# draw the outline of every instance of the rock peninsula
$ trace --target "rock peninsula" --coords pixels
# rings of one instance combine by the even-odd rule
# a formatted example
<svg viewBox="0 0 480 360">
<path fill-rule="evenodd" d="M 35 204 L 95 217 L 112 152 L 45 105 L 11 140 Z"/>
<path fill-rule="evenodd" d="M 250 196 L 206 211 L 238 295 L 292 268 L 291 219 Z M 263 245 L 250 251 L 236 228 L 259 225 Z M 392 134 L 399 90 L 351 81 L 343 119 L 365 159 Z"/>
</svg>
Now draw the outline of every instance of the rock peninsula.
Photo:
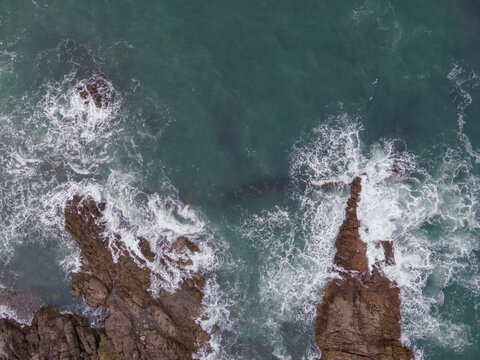
<svg viewBox="0 0 480 360">
<path fill-rule="evenodd" d="M 333 272 L 338 274 L 325 285 L 322 301 L 317 307 L 317 312 L 315 320 L 315 340 L 318 347 L 321 351 L 321 360 L 408 360 L 413 359 L 413 352 L 401 343 L 400 308 L 399 289 L 396 284 L 385 276 L 381 270 L 380 264 L 374 264 L 370 272 L 366 255 L 367 245 L 360 238 L 359 231 L 360 223 L 357 217 L 357 208 L 362 188 L 360 177 L 356 177 L 350 185 L 350 194 L 345 213 L 345 219 L 339 230 L 335 243 L 337 251 L 334 260 Z M 394 263 L 392 243 L 383 241 L 381 243 L 385 251 L 385 262 L 389 265 Z"/>
</svg>

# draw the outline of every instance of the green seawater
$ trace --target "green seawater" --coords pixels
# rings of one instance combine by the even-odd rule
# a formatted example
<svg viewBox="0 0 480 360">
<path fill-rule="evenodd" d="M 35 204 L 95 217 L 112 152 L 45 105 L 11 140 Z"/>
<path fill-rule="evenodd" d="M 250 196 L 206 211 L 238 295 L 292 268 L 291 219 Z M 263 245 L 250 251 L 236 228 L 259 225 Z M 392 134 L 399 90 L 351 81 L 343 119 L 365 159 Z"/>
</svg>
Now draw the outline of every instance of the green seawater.
<svg viewBox="0 0 480 360">
<path fill-rule="evenodd" d="M 75 248 L 63 228 L 63 204 L 76 192 L 107 200 L 114 218 L 121 212 L 152 244 L 162 235 L 173 238 L 185 234 L 199 243 L 207 257 L 199 262 L 209 283 L 209 317 L 220 325 L 213 339 L 218 349 L 211 359 L 318 359 L 314 341 L 313 318 L 333 261 L 333 241 L 342 219 L 347 193 L 340 191 L 317 191 L 305 184 L 335 181 L 348 182 L 366 171 L 359 217 L 369 231 L 362 234 L 373 249 L 376 240 L 392 240 L 396 248 L 397 265 L 385 271 L 399 283 L 402 295 L 402 339 L 414 349 L 417 359 L 478 359 L 480 355 L 480 52 L 480 2 L 476 0 L 247 1 L 119 0 L 0 0 L 0 288 L 33 292 L 47 303 L 67 309 L 86 309 L 69 295 L 71 271 L 79 264 Z M 94 75 L 108 81 L 110 101 L 106 110 L 83 104 L 75 87 Z M 266 181 L 272 188 L 242 200 L 234 196 L 234 192 Z M 387 171 L 395 162 L 405 171 L 399 179 Z"/>
</svg>

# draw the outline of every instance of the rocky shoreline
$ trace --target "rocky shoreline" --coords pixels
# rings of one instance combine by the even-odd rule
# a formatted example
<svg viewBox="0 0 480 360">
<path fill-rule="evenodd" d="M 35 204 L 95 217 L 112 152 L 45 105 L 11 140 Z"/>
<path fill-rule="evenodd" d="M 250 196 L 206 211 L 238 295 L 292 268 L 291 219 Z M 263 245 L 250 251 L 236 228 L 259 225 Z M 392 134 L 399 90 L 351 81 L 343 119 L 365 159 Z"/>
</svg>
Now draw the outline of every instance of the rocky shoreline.
<svg viewBox="0 0 480 360">
<path fill-rule="evenodd" d="M 330 280 L 325 287 L 322 301 L 317 307 L 317 314 L 315 320 L 315 338 L 317 346 L 322 351 L 321 360 L 358 360 L 362 359 L 383 360 L 391 359 L 400 360 L 414 359 L 412 351 L 401 343 L 400 308 L 399 290 L 396 283 L 390 280 L 382 273 L 380 264 L 374 264 L 372 271 L 369 270 L 368 261 L 366 254 L 367 246 L 360 238 L 359 231 L 360 223 L 357 217 L 357 209 L 361 191 L 361 177 L 356 177 L 350 185 L 350 196 L 347 203 L 345 219 L 340 228 L 335 244 L 337 250 L 334 260 L 334 266 L 333 270 L 338 276 Z M 381 243 L 385 252 L 385 262 L 389 265 L 394 263 L 392 243 L 383 241 Z"/>
<path fill-rule="evenodd" d="M 96 359 L 101 360 L 126 359 L 192 359 L 193 355 L 202 349 L 208 352 L 210 335 L 204 331 L 196 320 L 201 316 L 202 310 L 204 279 L 200 273 L 191 271 L 188 278 L 181 283 L 177 291 L 171 293 L 161 290 L 156 297 L 149 290 L 153 279 L 159 276 L 145 267 L 146 260 L 153 261 L 156 256 L 145 239 L 137 238 L 139 248 L 143 256 L 136 255 L 124 246 L 119 235 L 107 239 L 105 233 L 105 223 L 102 219 L 106 203 L 96 203 L 92 198 L 76 196 L 65 206 L 66 230 L 71 234 L 81 251 L 82 266 L 79 272 L 72 275 L 72 292 L 74 296 L 83 297 L 86 303 L 94 309 L 104 309 L 107 314 L 103 328 L 91 328 L 86 318 L 76 314 L 61 314 L 54 307 L 44 307 L 37 311 L 30 326 L 17 323 L 8 319 L 0 319 L 0 359 Z M 186 259 L 199 250 L 196 245 L 181 236 L 171 246 L 171 250 Z M 166 262 L 176 262 L 176 266 L 187 268 L 191 261 L 174 260 L 167 257 L 160 262 L 166 266 Z M 111 246 L 116 248 L 117 260 L 112 257 Z"/>
</svg>

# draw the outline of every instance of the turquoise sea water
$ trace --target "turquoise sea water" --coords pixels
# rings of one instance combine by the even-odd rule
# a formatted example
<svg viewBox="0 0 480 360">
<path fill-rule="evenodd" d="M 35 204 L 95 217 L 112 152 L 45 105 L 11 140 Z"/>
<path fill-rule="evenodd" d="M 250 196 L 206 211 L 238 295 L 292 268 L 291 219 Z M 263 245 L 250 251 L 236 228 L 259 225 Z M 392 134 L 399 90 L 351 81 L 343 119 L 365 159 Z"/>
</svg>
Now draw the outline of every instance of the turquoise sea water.
<svg viewBox="0 0 480 360">
<path fill-rule="evenodd" d="M 376 259 L 375 241 L 394 240 L 397 265 L 384 270 L 401 286 L 403 340 L 414 348 L 417 359 L 477 359 L 480 355 L 479 297 L 480 293 L 480 166 L 480 2 L 474 0 L 384 1 L 378 0 L 346 1 L 130 1 L 0 0 L 0 285 L 9 290 L 27 289 L 42 297 L 45 302 L 69 309 L 82 306 L 69 296 L 69 276 L 78 264 L 78 253 L 63 230 L 63 203 L 75 193 L 89 194 L 108 203 L 107 216 L 112 231 L 120 231 L 116 222 L 120 211 L 135 227 L 122 235 L 126 242 L 140 233 L 154 243 L 163 235 L 170 239 L 186 234 L 200 244 L 204 255 L 195 262 L 207 275 L 208 316 L 220 326 L 213 340 L 218 350 L 210 359 L 313 359 L 319 356 L 313 341 L 314 304 L 318 303 L 334 257 L 333 241 L 341 223 L 347 194 L 341 191 L 316 191 L 305 183 L 347 182 L 366 171 L 359 213 L 371 260 Z M 108 83 L 111 99 L 106 110 L 83 105 L 75 87 L 95 75 Z M 267 180 L 283 185 L 255 197 L 236 199 L 233 191 Z M 389 170 L 396 162 L 404 173 L 399 179 L 391 176 Z M 0 311 L 15 317 L 14 309 L 0 304 Z M 157 286 L 171 287 L 175 280 Z"/>
</svg>

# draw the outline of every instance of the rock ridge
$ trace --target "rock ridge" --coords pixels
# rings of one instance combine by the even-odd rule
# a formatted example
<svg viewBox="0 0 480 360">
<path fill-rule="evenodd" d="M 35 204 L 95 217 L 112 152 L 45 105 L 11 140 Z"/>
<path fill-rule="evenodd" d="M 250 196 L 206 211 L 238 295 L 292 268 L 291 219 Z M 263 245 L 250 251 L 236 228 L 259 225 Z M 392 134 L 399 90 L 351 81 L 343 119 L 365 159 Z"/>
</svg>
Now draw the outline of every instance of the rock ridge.
<svg viewBox="0 0 480 360">
<path fill-rule="evenodd" d="M 362 188 L 361 183 L 361 177 L 356 177 L 350 184 L 350 193 L 345 212 L 345 219 L 339 230 L 335 243 L 337 251 L 334 260 L 333 271 L 339 275 L 328 282 L 324 289 L 322 301 L 317 307 L 317 314 L 315 320 L 315 341 L 322 354 L 320 360 L 386 360 L 390 359 L 401 360 L 413 359 L 413 352 L 401 343 L 400 310 L 399 288 L 395 282 L 389 279 L 382 273 L 380 264 L 374 264 L 370 272 L 366 254 L 367 244 L 362 241 L 359 234 L 360 223 L 357 217 L 357 208 Z M 394 263 L 392 242 L 381 241 L 385 253 L 385 263 L 390 266 Z"/>
<path fill-rule="evenodd" d="M 210 335 L 202 329 L 197 320 L 202 314 L 204 280 L 201 274 L 188 269 L 191 260 L 175 260 L 166 255 L 158 261 L 167 268 L 168 261 L 189 274 L 179 285 L 179 289 L 172 293 L 160 289 L 155 297 L 150 290 L 151 280 L 161 279 L 146 266 L 146 261 L 154 261 L 157 255 L 152 251 L 148 242 L 142 238 L 136 238 L 143 257 L 137 255 L 125 247 L 118 233 L 111 238 L 105 236 L 105 223 L 102 218 L 106 203 L 96 203 L 91 197 L 75 196 L 66 203 L 64 212 L 66 223 L 65 227 L 80 248 L 82 263 L 80 271 L 72 275 L 72 295 L 83 298 L 91 308 L 105 311 L 107 315 L 104 321 L 104 328 L 91 328 L 86 318 L 76 314 L 60 314 L 56 308 L 44 307 L 35 313 L 31 326 L 18 324 L 8 319 L 0 319 L 0 359 L 96 359 L 101 360 L 126 359 L 157 359 L 161 360 L 192 359 L 193 355 L 202 349 L 208 352 Z M 187 258 L 200 249 L 186 238 L 180 237 L 171 244 L 169 251 L 177 253 L 180 259 Z M 116 249 L 116 262 L 112 256 L 111 247 Z"/>
</svg>

